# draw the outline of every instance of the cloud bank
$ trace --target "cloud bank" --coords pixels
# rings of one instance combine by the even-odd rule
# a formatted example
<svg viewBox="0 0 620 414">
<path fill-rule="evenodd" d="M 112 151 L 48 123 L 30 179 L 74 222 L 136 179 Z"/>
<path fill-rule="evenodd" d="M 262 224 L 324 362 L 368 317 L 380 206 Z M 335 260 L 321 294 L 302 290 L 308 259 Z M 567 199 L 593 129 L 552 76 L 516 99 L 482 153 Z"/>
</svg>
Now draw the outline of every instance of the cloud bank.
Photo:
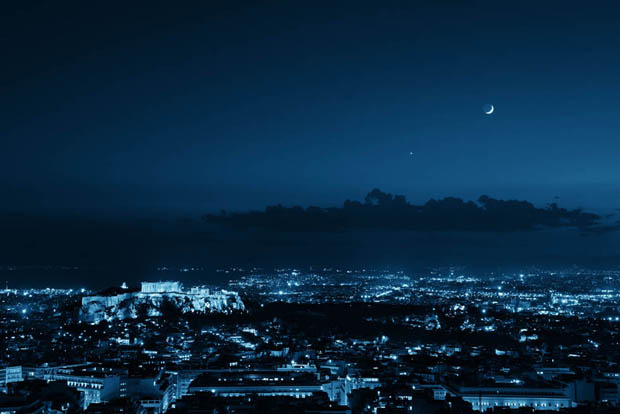
<svg viewBox="0 0 620 414">
<path fill-rule="evenodd" d="M 286 231 L 342 231 L 360 229 L 396 229 L 422 231 L 484 231 L 498 232 L 531 231 L 550 228 L 573 227 L 586 232 L 596 232 L 606 227 L 601 225 L 602 216 L 596 214 L 584 212 L 580 209 L 569 210 L 552 203 L 542 209 L 527 201 L 495 199 L 485 195 L 481 196 L 476 202 L 450 197 L 436 200 L 432 199 L 421 205 L 410 204 L 404 196 L 386 193 L 378 189 L 374 189 L 365 196 L 364 202 L 346 200 L 342 207 L 321 208 L 312 206 L 305 208 L 300 206 L 286 207 L 279 204 L 266 207 L 264 211 L 236 212 L 231 213 L 223 211 L 219 214 L 208 214 L 202 217 L 205 222 L 240 228 L 263 228 Z"/>
</svg>

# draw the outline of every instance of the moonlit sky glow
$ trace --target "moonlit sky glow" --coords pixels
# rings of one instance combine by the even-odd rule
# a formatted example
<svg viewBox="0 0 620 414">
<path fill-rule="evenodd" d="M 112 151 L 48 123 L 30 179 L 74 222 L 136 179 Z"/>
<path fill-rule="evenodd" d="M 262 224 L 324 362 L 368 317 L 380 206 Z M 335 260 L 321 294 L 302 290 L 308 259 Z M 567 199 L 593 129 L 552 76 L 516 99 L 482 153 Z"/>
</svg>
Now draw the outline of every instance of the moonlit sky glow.
<svg viewBox="0 0 620 414">
<path fill-rule="evenodd" d="M 566 205 L 604 211 L 620 206 L 619 129 L 620 6 L 612 2 L 590 7 L 581 2 L 551 1 L 427 1 L 411 2 L 281 3 L 202 2 L 183 9 L 168 3 L 23 2 L 5 6 L 0 23 L 4 55 L 2 83 L 0 181 L 4 194 L 1 210 L 53 214 L 96 212 L 111 215 L 195 215 L 224 208 L 242 210 L 276 203 L 330 206 L 361 197 L 373 187 L 404 195 L 416 203 L 432 197 L 456 196 L 474 200 L 483 193 L 500 198 L 524 198 L 543 205 L 557 197 Z M 502 108 L 489 117 L 479 111 L 486 101 Z"/>
</svg>

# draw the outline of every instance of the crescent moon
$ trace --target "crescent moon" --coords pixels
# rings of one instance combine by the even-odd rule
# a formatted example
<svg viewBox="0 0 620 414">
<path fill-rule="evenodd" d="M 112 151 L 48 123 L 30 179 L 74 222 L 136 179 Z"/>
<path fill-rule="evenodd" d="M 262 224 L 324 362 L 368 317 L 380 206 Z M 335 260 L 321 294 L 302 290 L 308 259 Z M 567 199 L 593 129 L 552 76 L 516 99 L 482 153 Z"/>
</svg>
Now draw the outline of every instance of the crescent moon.
<svg viewBox="0 0 620 414">
<path fill-rule="evenodd" d="M 490 105 L 490 107 L 489 111 L 485 111 L 486 114 L 489 115 L 493 113 L 494 111 L 494 106 L 492 105 Z"/>
</svg>

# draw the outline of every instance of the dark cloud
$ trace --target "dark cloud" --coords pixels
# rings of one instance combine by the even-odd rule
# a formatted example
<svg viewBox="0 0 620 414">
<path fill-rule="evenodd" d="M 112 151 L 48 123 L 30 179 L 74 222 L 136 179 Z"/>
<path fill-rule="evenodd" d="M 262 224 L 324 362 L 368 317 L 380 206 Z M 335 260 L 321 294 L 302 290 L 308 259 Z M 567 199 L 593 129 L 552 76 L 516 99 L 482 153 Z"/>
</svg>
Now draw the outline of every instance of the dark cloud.
<svg viewBox="0 0 620 414">
<path fill-rule="evenodd" d="M 414 206 L 403 197 L 372 190 L 363 202 L 347 201 L 341 207 L 327 208 L 274 206 L 259 212 L 228 213 L 206 216 L 205 220 L 137 219 L 119 219 L 96 215 L 47 217 L 22 214 L 0 214 L 0 280 L 15 286 L 105 286 L 150 279 L 172 278 L 191 283 L 213 282 L 220 277 L 216 269 L 229 266 L 270 268 L 286 266 L 323 266 L 419 269 L 428 266 L 459 264 L 477 268 L 508 268 L 512 266 L 581 264 L 591 266 L 616 265 L 620 256 L 618 226 L 609 217 L 561 208 L 553 204 L 541 209 L 525 201 L 509 201 L 483 197 L 474 202 L 451 197 Z M 156 269 L 162 266 L 174 268 L 197 267 L 205 270 L 198 272 L 163 274 Z"/>
<path fill-rule="evenodd" d="M 396 229 L 422 231 L 482 231 L 499 232 L 530 231 L 548 228 L 575 227 L 585 231 L 597 232 L 603 229 L 608 230 L 607 226 L 601 226 L 602 217 L 597 214 L 584 212 L 579 209 L 568 210 L 553 203 L 544 208 L 538 208 L 528 201 L 510 200 L 499 200 L 483 195 L 475 202 L 453 197 L 449 197 L 437 200 L 432 199 L 421 205 L 410 204 L 403 195 L 394 195 L 375 189 L 366 195 L 364 202 L 346 200 L 342 207 L 322 208 L 313 206 L 305 208 L 299 206 L 285 207 L 281 205 L 269 206 L 263 211 L 257 211 L 238 213 L 230 213 L 223 211 L 218 215 L 209 214 L 204 216 L 205 222 L 245 228 L 259 227 L 287 231 L 339 231 L 370 228 Z"/>
<path fill-rule="evenodd" d="M 411 230 L 401 227 L 378 227 L 346 228 L 342 231 L 332 231 L 339 228 L 326 220 L 304 221 L 303 232 L 287 226 L 285 221 L 261 227 L 249 227 L 250 218 L 255 223 L 264 213 L 241 214 L 239 219 L 217 219 L 215 223 L 196 220 L 155 220 L 115 219 L 94 215 L 87 217 L 47 217 L 23 215 L 0 215 L 0 282 L 8 281 L 11 286 L 62 286 L 73 287 L 90 286 L 100 288 L 125 282 L 135 284 L 142 280 L 178 279 L 190 284 L 213 283 L 223 276 L 216 269 L 232 266 L 245 268 L 260 267 L 267 271 L 276 267 L 286 267 L 393 268 L 417 271 L 429 266 L 465 265 L 470 269 L 521 269 L 528 266 L 564 266 L 572 264 L 607 267 L 620 264 L 620 231 L 598 231 L 606 225 L 589 225 L 580 230 L 565 223 L 597 222 L 580 218 L 581 214 L 548 207 L 538 214 L 550 214 L 554 219 L 538 220 L 524 231 L 461 231 Z M 163 273 L 156 270 L 162 266 L 178 269 L 185 267 L 199 267 L 204 271 Z M 517 220 L 504 220 L 501 228 L 515 228 Z M 395 223 L 385 217 L 390 215 L 386 212 L 378 215 L 389 223 Z M 439 228 L 435 219 L 425 226 Z M 434 211 L 440 209 L 432 202 L 428 208 Z M 336 208 L 330 213 L 342 212 L 345 208 Z M 542 226 L 540 222 L 559 223 Z M 450 214 L 443 212 L 436 215 L 446 217 Z M 288 223 L 300 223 L 289 218 Z M 310 231 L 311 222 L 317 226 Z"/>
</svg>

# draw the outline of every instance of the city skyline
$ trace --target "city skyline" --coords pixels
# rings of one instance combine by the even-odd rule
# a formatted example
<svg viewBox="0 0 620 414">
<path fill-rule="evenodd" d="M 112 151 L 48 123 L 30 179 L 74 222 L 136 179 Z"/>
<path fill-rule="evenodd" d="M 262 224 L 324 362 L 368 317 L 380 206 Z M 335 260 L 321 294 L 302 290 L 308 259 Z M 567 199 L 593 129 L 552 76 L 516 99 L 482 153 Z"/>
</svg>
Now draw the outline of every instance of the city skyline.
<svg viewBox="0 0 620 414">
<path fill-rule="evenodd" d="M 49 412 L 107 412 L 120 409 L 133 413 L 186 413 L 199 408 L 220 414 L 232 409 L 242 413 L 282 412 L 377 413 L 468 413 L 518 409 L 522 412 L 610 413 L 617 409 L 620 374 L 614 361 L 618 345 L 605 338 L 618 336 L 620 326 L 618 271 L 594 271 L 585 269 L 543 270 L 531 269 L 518 273 L 499 273 L 482 276 L 459 268 L 433 269 L 423 275 L 365 269 L 327 268 L 305 271 L 294 268 L 265 273 L 262 269 L 222 269 L 230 279 L 223 286 L 188 286 L 177 281 L 141 282 L 139 286 L 111 286 L 101 291 L 78 289 L 7 289 L 0 291 L 4 337 L 0 339 L 0 359 L 12 362 L 0 366 L 0 399 L 0 407 L 21 411 L 38 407 Z M 100 347 L 89 346 L 95 340 Z"/>
<path fill-rule="evenodd" d="M 612 414 L 620 411 L 620 89 L 620 2 L 553 0 L 276 1 L 254 0 L 89 2 L 73 0 L 34 0 L 1 4 L 0 43 L 3 52 L 0 95 L 0 414 Z"/>
</svg>

